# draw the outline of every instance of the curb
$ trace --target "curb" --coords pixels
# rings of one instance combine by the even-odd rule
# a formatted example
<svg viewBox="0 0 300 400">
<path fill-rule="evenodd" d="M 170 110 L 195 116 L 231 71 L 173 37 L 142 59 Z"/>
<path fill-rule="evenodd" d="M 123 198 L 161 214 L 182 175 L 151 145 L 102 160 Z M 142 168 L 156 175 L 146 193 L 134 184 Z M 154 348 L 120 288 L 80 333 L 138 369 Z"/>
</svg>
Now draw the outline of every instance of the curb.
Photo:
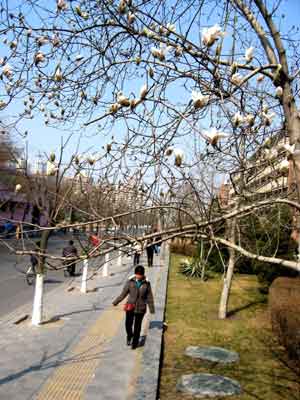
<svg viewBox="0 0 300 400">
<path fill-rule="evenodd" d="M 165 307 L 166 305 L 166 299 L 168 278 L 169 266 L 169 247 L 167 244 L 163 250 L 164 267 L 159 280 L 157 291 L 155 296 L 156 312 L 153 319 L 149 325 L 147 338 L 141 362 L 141 372 L 138 377 L 134 397 L 135 400 L 156 400 L 158 395 L 159 377 L 162 352 Z"/>
</svg>

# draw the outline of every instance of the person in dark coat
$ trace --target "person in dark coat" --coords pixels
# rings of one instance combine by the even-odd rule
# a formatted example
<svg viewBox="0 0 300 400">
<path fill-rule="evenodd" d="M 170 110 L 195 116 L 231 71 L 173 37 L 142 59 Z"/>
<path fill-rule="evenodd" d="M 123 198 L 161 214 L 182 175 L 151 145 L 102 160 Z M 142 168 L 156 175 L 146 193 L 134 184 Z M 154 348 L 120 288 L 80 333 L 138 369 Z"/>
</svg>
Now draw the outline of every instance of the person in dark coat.
<svg viewBox="0 0 300 400">
<path fill-rule="evenodd" d="M 153 258 L 155 250 L 155 246 L 152 239 L 148 239 L 146 243 L 146 249 L 147 257 L 148 267 L 153 267 Z"/>
<path fill-rule="evenodd" d="M 77 258 L 78 257 L 78 253 L 73 241 L 71 240 L 70 240 L 67 246 L 63 249 L 63 254 L 62 252 L 63 257 L 66 257 L 71 259 L 64 262 L 67 267 L 68 273 L 69 271 L 70 276 L 75 276 L 76 262 L 75 260 L 72 261 L 72 257 L 73 259 Z"/>
<path fill-rule="evenodd" d="M 141 330 L 142 322 L 148 306 L 151 314 L 154 314 L 155 311 L 153 295 L 150 282 L 145 278 L 145 270 L 143 266 L 139 265 L 135 269 L 135 275 L 127 281 L 120 295 L 113 301 L 113 305 L 116 306 L 124 299 L 128 296 L 124 309 L 126 312 L 125 324 L 127 336 L 127 345 L 132 346 L 132 350 L 138 347 Z"/>
</svg>

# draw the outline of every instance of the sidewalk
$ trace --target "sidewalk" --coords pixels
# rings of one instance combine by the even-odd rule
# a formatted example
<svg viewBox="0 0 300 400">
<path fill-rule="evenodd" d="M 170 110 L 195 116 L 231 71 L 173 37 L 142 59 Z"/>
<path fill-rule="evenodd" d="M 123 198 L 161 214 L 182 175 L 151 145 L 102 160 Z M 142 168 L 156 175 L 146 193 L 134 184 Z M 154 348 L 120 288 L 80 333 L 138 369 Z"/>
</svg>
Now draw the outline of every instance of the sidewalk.
<svg viewBox="0 0 300 400">
<path fill-rule="evenodd" d="M 88 282 L 89 294 L 81 294 L 79 290 L 80 278 L 76 278 L 72 285 L 76 288 L 69 292 L 65 284 L 45 295 L 45 314 L 49 322 L 39 327 L 32 327 L 28 321 L 13 326 L 12 322 L 18 315 L 31 312 L 31 304 L 25 305 L 0 323 L 0 348 L 1 352 L 0 369 L 0 400 L 66 400 L 84 399 L 89 400 L 117 400 L 150 399 L 155 400 L 156 396 L 158 372 L 168 269 L 168 251 L 166 248 L 161 256 L 156 256 L 153 267 L 146 272 L 152 284 L 156 303 L 156 314 L 152 317 L 149 330 L 149 319 L 145 318 L 142 335 L 146 336 L 145 346 L 133 351 L 125 345 L 124 312 L 121 305 L 115 307 L 111 306 L 112 299 L 118 295 L 128 275 L 132 273 L 131 259 L 125 257 L 120 271 L 114 261 L 108 271 L 114 275 L 103 277 L 101 271 Z M 144 256 L 141 261 L 145 263 Z"/>
</svg>

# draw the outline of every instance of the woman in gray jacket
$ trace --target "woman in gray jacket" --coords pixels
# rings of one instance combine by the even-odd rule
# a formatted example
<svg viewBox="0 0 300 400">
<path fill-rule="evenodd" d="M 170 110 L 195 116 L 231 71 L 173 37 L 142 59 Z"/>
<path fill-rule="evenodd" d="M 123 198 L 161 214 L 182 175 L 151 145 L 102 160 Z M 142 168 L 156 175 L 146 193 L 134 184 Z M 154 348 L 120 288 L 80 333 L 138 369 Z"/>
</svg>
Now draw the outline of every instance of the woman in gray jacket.
<svg viewBox="0 0 300 400">
<path fill-rule="evenodd" d="M 133 350 L 138 347 L 142 323 L 148 305 L 151 315 L 155 312 L 153 295 L 150 282 L 145 278 L 145 270 L 143 266 L 139 265 L 135 269 L 135 275 L 128 280 L 125 285 L 121 294 L 113 302 L 114 306 L 118 305 L 127 295 L 128 297 L 127 302 L 124 307 L 126 314 L 125 324 L 127 335 L 127 345 L 131 345 Z"/>
</svg>

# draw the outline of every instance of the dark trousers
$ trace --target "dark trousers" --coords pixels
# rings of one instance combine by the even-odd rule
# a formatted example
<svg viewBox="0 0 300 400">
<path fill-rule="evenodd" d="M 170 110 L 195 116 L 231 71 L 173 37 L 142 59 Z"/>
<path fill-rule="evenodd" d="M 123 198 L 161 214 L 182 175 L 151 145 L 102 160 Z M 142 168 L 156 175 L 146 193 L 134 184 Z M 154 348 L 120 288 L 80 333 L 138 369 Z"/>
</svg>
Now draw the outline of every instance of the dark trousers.
<svg viewBox="0 0 300 400">
<path fill-rule="evenodd" d="M 70 275 L 71 276 L 75 276 L 76 264 L 77 263 L 71 263 L 73 264 L 69 264 L 67 268 Z"/>
<path fill-rule="evenodd" d="M 147 250 L 147 257 L 148 263 L 148 267 L 152 267 L 153 265 L 153 258 L 154 250 L 152 246 L 151 247 L 147 247 L 146 252 Z"/>
<path fill-rule="evenodd" d="M 139 264 L 140 260 L 140 254 L 136 253 L 134 254 L 134 258 L 133 262 L 134 266 Z"/>
<path fill-rule="evenodd" d="M 136 313 L 133 311 L 127 311 L 126 314 L 125 325 L 126 327 L 127 337 L 130 341 L 133 338 L 132 343 L 133 347 L 138 345 L 141 331 L 142 321 L 144 317 L 145 313 Z M 134 324 L 134 329 L 133 327 Z"/>
</svg>

